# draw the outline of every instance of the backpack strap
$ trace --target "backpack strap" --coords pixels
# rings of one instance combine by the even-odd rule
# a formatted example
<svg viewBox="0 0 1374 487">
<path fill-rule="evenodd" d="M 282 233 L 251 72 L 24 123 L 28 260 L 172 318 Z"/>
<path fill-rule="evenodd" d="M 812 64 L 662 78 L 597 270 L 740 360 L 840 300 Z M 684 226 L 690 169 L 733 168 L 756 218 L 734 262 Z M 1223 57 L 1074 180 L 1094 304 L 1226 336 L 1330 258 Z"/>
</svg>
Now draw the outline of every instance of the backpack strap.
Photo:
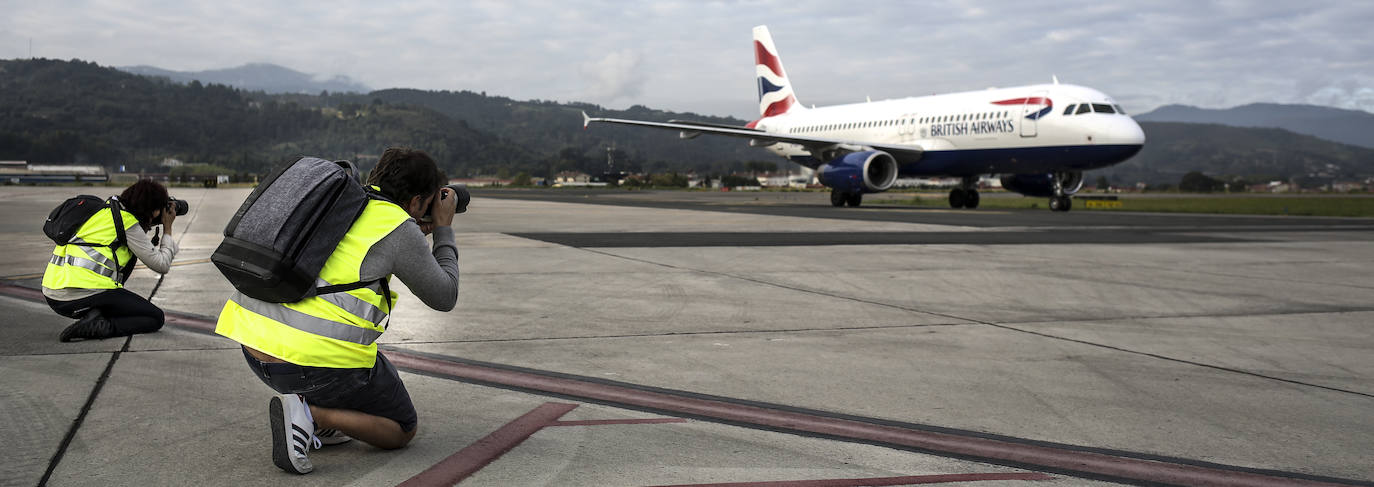
<svg viewBox="0 0 1374 487">
<path fill-rule="evenodd" d="M 354 283 L 339 284 L 321 287 L 316 288 L 316 296 L 326 294 L 348 291 L 368 287 L 375 283 L 380 283 L 382 294 L 387 304 L 387 319 L 388 323 L 392 310 L 393 304 L 391 300 L 389 285 L 389 280 L 385 276 L 374 280 L 354 282 Z M 383 323 L 384 330 L 388 324 Z"/>
<path fill-rule="evenodd" d="M 122 207 L 117 196 L 111 196 L 107 201 L 110 207 L 116 231 L 116 239 L 112 242 L 108 246 L 113 254 L 116 266 L 116 280 L 122 284 L 125 282 L 131 273 L 126 273 L 121 277 L 121 271 L 122 267 L 119 261 L 118 248 L 125 245 L 127 241 L 125 228 L 122 219 Z"/>
</svg>

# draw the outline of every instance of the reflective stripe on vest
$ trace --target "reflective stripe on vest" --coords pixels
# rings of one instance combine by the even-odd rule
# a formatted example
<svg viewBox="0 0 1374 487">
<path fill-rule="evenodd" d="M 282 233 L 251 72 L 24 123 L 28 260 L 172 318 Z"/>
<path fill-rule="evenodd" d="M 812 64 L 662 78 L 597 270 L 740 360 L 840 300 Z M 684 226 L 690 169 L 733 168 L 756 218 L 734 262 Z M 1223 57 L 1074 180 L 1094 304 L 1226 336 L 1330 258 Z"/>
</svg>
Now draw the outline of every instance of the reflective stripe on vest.
<svg viewBox="0 0 1374 487">
<path fill-rule="evenodd" d="M 83 265 L 81 267 L 86 268 L 110 277 L 116 281 L 120 281 L 119 276 L 119 267 L 114 260 L 97 251 L 93 253 L 88 251 L 87 254 L 91 261 L 103 267 L 114 270 L 113 274 L 106 274 L 102 271 Z M 84 244 L 88 244 L 92 243 L 77 237 L 70 239 L 70 243 L 87 248 Z M 68 263 L 73 256 L 68 255 Z"/>
<path fill-rule="evenodd" d="M 370 345 L 381 336 L 382 332 L 316 317 L 279 304 L 261 301 L 236 292 L 230 299 L 241 307 L 267 318 L 295 329 L 325 337 L 362 345 Z M 336 295 L 344 293 L 332 293 Z"/>
<path fill-rule="evenodd" d="M 358 317 L 385 328 L 384 322 L 388 316 L 387 312 L 368 302 L 346 292 L 338 292 L 320 295 L 318 297 Z M 368 289 L 379 295 L 383 292 L 380 283 L 375 282 L 361 289 Z M 315 287 L 320 288 L 333 285 L 322 279 L 317 279 Z"/>
<path fill-rule="evenodd" d="M 297 365 L 336 368 L 371 368 L 376 362 L 376 341 L 385 330 L 396 294 L 384 295 L 379 281 L 357 289 L 313 296 L 293 303 L 269 303 L 236 293 L 226 304 L 219 317 L 215 332 L 259 351 Z M 403 209 L 389 202 L 370 199 L 365 208 L 327 259 L 315 283 L 317 287 L 359 282 L 364 259 L 375 244 L 412 219 Z"/>
<path fill-rule="evenodd" d="M 117 281 L 117 271 L 94 261 L 72 255 L 61 256 L 53 255 L 50 261 L 51 264 L 58 265 L 70 265 L 90 270 L 103 276 Z"/>
<path fill-rule="evenodd" d="M 126 244 L 114 249 L 106 247 L 118 238 L 110 208 L 105 208 L 92 215 L 81 227 L 68 245 L 55 246 L 43 277 L 42 286 L 51 289 L 113 289 L 122 287 L 121 270 L 116 261 L 127 265 L 136 258 Z M 124 210 L 121 215 L 126 230 L 138 224 L 136 217 Z"/>
</svg>

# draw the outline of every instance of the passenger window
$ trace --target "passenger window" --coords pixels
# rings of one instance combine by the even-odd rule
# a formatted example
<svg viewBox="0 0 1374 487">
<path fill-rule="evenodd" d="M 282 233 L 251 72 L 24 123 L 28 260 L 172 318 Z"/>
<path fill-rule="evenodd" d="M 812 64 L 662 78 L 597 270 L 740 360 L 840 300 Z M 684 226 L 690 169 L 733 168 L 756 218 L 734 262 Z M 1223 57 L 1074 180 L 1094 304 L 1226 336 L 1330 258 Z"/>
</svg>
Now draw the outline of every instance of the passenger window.
<svg viewBox="0 0 1374 487">
<path fill-rule="evenodd" d="M 1070 105 L 1064 110 L 1063 115 L 1072 115 L 1076 107 L 1076 105 Z"/>
<path fill-rule="evenodd" d="M 1112 105 L 1105 104 L 1093 104 L 1093 111 L 1097 113 L 1105 113 L 1110 114 L 1115 112 L 1111 106 Z"/>
<path fill-rule="evenodd" d="M 1090 113 L 1092 110 L 1091 104 L 1080 104 L 1075 114 L 1079 114 Z"/>
</svg>

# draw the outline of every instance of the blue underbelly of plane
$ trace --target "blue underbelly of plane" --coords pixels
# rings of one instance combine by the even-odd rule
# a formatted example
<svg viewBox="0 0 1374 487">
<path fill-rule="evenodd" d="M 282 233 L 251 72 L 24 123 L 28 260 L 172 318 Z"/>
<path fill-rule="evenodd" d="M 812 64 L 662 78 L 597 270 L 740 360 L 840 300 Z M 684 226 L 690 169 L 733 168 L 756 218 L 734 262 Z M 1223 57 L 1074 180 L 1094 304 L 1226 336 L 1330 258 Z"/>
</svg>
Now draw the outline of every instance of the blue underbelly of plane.
<svg viewBox="0 0 1374 487">
<path fill-rule="evenodd" d="M 974 176 L 992 174 L 1032 174 L 1065 171 L 1083 171 L 1110 166 L 1129 159 L 1141 150 L 1142 145 L 1082 145 L 1023 148 L 988 149 L 967 149 L 943 151 L 925 151 L 919 161 L 900 164 L 899 177 L 946 176 Z M 815 160 L 808 156 L 792 157 L 795 162 L 805 165 L 814 165 Z"/>
<path fill-rule="evenodd" d="M 926 151 L 918 162 L 900 165 L 899 175 L 904 177 L 917 176 L 974 176 L 984 174 L 1022 174 L 1088 170 L 1110 166 L 1129 159 L 1141 150 L 1142 145 L 1085 145 L 1021 148 L 938 151 Z"/>
</svg>

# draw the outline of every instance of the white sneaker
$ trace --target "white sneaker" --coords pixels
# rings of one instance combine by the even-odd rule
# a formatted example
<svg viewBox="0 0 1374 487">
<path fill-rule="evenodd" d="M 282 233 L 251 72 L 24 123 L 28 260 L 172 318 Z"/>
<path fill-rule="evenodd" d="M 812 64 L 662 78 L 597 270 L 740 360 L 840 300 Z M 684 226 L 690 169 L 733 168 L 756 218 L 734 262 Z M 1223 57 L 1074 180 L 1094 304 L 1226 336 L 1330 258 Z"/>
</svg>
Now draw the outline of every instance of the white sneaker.
<svg viewBox="0 0 1374 487">
<path fill-rule="evenodd" d="M 303 474 L 311 472 L 314 468 L 306 455 L 311 447 L 320 448 L 320 440 L 313 435 L 314 424 L 308 407 L 302 398 L 294 393 L 272 397 L 269 403 L 269 412 L 273 437 L 273 461 L 276 466 L 288 472 Z"/>
<path fill-rule="evenodd" d="M 318 428 L 314 431 L 316 437 L 322 445 L 327 446 L 336 445 L 348 442 L 352 440 L 352 438 L 338 430 L 333 428 L 323 429 Z"/>
</svg>

